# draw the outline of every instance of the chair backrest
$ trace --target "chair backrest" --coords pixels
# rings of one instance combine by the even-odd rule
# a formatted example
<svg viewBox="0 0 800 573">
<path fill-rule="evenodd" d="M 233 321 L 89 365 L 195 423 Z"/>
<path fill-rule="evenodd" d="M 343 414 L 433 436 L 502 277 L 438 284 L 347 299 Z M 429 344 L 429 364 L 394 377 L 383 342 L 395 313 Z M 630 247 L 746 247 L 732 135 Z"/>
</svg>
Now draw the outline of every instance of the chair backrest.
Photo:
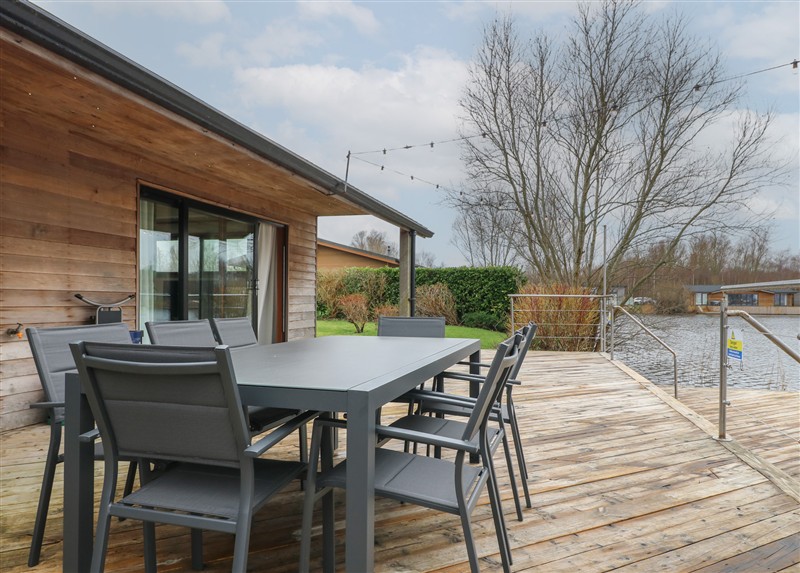
<svg viewBox="0 0 800 573">
<path fill-rule="evenodd" d="M 208 319 L 197 320 L 149 322 L 145 324 L 151 344 L 176 346 L 213 347 L 218 345 L 211 324 Z"/>
<path fill-rule="evenodd" d="M 403 317 L 381 316 L 378 319 L 378 336 L 417 337 L 444 338 L 445 334 L 445 321 L 444 317 Z"/>
<path fill-rule="evenodd" d="M 85 340 L 130 344 L 131 340 L 128 326 L 124 323 L 101 324 L 45 328 L 28 327 L 26 333 L 34 361 L 47 402 L 63 402 L 65 394 L 65 373 L 76 371 L 76 366 L 69 348 L 69 343 Z M 63 408 L 56 408 L 55 417 L 58 422 L 63 418 Z"/>
<path fill-rule="evenodd" d="M 472 440 L 487 423 L 491 414 L 494 404 L 498 401 L 518 357 L 523 336 L 519 333 L 516 334 L 499 345 L 488 371 L 472 412 L 466 424 L 463 439 Z"/>
<path fill-rule="evenodd" d="M 238 467 L 249 438 L 228 347 L 177 347 L 154 345 L 119 345 L 91 342 L 81 342 L 70 345 L 81 376 L 81 383 L 95 418 L 105 447 L 110 447 L 114 461 L 124 456 Z"/>
<path fill-rule="evenodd" d="M 211 318 L 211 324 L 214 334 L 219 343 L 234 348 L 258 345 L 258 341 L 255 333 L 253 329 L 251 319 L 247 317 L 240 317 L 238 318 Z"/>
<path fill-rule="evenodd" d="M 538 327 L 535 322 L 531 322 L 518 331 L 523 337 L 521 342 L 519 354 L 517 360 L 510 373 L 509 379 L 516 379 L 521 368 L 522 364 L 535 336 Z"/>
</svg>

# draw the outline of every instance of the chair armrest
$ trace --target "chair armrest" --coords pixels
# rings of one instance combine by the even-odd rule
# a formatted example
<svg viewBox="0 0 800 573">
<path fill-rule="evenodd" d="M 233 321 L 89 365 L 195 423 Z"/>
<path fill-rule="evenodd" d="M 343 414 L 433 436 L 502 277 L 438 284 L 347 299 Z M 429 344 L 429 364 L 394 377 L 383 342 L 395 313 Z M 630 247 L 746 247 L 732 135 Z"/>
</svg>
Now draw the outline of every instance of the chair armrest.
<svg viewBox="0 0 800 573">
<path fill-rule="evenodd" d="M 406 440 L 457 450 L 463 451 L 474 454 L 480 453 L 480 448 L 478 444 L 462 440 L 454 439 L 416 431 L 389 426 L 380 425 L 375 428 L 379 437 L 385 437 Z"/>
<path fill-rule="evenodd" d="M 33 403 L 29 405 L 30 408 L 35 409 L 48 409 L 61 407 L 65 407 L 65 402 L 36 402 L 38 403 Z"/>
<path fill-rule="evenodd" d="M 96 441 L 100 437 L 99 430 L 96 428 L 88 431 L 84 433 L 79 435 L 79 441 L 83 443 L 90 443 Z"/>
<path fill-rule="evenodd" d="M 456 364 L 461 365 L 474 366 L 482 368 L 489 368 L 492 366 L 489 364 L 483 363 L 479 363 L 467 361 L 460 361 Z"/>
<path fill-rule="evenodd" d="M 476 402 L 476 398 L 444 393 L 436 391 L 424 390 L 412 390 L 405 394 L 412 400 L 422 402 L 427 405 L 430 404 L 440 404 L 473 407 Z"/>
<path fill-rule="evenodd" d="M 281 426 L 275 429 L 263 438 L 245 449 L 244 454 L 254 458 L 259 456 L 281 441 L 289 435 L 295 430 L 311 421 L 321 413 L 317 411 L 306 411 L 296 416 Z"/>
<path fill-rule="evenodd" d="M 468 374 L 464 373 L 448 371 L 444 371 L 438 376 L 448 379 L 452 379 L 466 381 L 472 381 L 481 383 L 485 381 L 485 377 L 484 376 Z"/>
</svg>

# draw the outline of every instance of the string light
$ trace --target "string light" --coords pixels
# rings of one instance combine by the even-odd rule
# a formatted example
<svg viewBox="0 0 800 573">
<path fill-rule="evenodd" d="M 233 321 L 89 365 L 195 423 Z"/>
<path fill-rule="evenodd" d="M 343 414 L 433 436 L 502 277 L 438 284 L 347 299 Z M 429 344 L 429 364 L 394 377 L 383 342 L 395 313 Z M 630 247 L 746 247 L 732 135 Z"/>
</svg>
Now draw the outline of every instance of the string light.
<svg viewBox="0 0 800 573">
<path fill-rule="evenodd" d="M 353 156 L 352 158 L 375 167 L 379 167 L 381 171 L 388 171 L 403 177 L 409 177 L 411 181 L 424 183 L 433 187 L 438 190 L 443 190 L 455 193 L 456 191 L 439 184 L 426 180 L 417 176 L 405 173 L 392 169 L 387 169 L 385 165 L 381 165 L 363 158 L 361 157 Z"/>
<path fill-rule="evenodd" d="M 384 147 L 380 149 L 354 152 L 348 151 L 347 157 L 348 161 L 348 170 L 351 157 L 368 164 L 377 167 L 382 171 L 386 170 L 385 165 L 380 165 L 357 156 L 373 154 L 381 154 L 385 156 L 389 152 L 409 150 L 422 147 L 429 147 L 434 150 L 436 144 L 446 144 L 467 141 L 478 138 L 488 138 L 487 131 L 481 133 L 438 141 L 432 141 L 420 144 L 412 144 L 395 147 Z M 677 95 L 681 93 L 690 91 L 699 92 L 704 88 L 790 66 L 793 73 L 797 74 L 800 61 L 796 59 L 790 62 L 712 81 L 705 83 L 697 83 L 689 88 L 685 88 L 669 94 L 660 94 L 656 96 L 628 103 L 629 105 L 640 104 L 649 100 L 654 101 L 669 95 Z M 443 186 L 412 175 L 389 169 L 393 173 L 405 177 L 410 177 L 410 181 L 418 181 L 433 186 L 437 189 L 441 189 L 455 193 L 456 191 Z M 557 117 L 553 117 L 539 121 L 540 127 L 545 128 L 551 123 L 579 117 L 579 113 Z M 616 115 L 622 107 L 616 103 L 612 103 L 604 108 L 593 110 L 593 114 L 608 111 L 612 115 Z M 459 192 L 462 196 L 464 192 Z"/>
</svg>

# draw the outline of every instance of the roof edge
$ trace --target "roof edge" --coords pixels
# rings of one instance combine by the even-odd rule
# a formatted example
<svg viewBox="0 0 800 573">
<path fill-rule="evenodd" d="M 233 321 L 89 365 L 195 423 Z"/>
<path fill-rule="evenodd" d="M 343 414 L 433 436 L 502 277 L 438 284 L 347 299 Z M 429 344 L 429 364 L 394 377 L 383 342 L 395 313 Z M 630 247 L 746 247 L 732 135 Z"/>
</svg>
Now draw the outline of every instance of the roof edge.
<svg viewBox="0 0 800 573">
<path fill-rule="evenodd" d="M 333 195 L 367 211 L 378 218 L 427 238 L 434 234 L 424 226 L 275 142 L 242 124 L 182 89 L 63 21 L 41 8 L 25 0 L 0 1 L 0 24 L 5 28 L 37 44 L 198 125 L 213 132 L 286 169 L 303 177 Z"/>
</svg>

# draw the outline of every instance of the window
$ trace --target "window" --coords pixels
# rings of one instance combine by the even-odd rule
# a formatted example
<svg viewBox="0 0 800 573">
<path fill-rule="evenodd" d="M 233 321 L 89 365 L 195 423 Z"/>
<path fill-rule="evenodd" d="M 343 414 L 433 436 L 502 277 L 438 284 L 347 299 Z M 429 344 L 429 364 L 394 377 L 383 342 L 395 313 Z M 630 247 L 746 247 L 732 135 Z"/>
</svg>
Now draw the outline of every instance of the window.
<svg viewBox="0 0 800 573">
<path fill-rule="evenodd" d="M 707 306 L 708 304 L 708 293 L 704 293 L 699 292 L 695 293 L 695 305 L 698 306 Z"/>
<path fill-rule="evenodd" d="M 752 294 L 732 293 L 728 295 L 728 301 L 730 306 L 758 306 L 758 295 L 754 293 Z"/>
<path fill-rule="evenodd" d="M 788 306 L 788 293 L 774 293 L 774 306 Z"/>
<path fill-rule="evenodd" d="M 242 317 L 250 317 L 261 342 L 283 341 L 283 298 L 285 279 L 283 258 L 285 229 L 256 219 L 143 187 L 140 200 L 139 251 L 139 325 L 152 321 Z M 263 289 L 259 290 L 259 277 L 263 282 Z"/>
</svg>

